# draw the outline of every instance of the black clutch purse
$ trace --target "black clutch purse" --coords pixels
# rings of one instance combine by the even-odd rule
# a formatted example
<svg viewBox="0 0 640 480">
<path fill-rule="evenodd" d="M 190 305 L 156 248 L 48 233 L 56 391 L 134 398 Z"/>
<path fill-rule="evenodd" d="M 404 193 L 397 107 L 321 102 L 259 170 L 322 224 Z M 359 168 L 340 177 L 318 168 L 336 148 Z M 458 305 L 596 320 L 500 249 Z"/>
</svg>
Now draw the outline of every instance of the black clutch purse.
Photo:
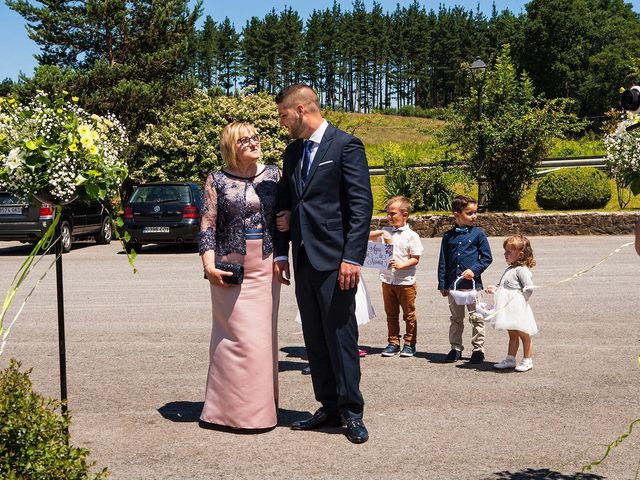
<svg viewBox="0 0 640 480">
<path fill-rule="evenodd" d="M 222 276 L 223 282 L 228 284 L 239 285 L 243 283 L 244 273 L 244 266 L 239 264 L 232 263 L 219 261 L 215 261 L 215 268 L 224 271 L 233 273 L 231 276 Z M 207 279 L 206 272 L 203 278 Z"/>
</svg>

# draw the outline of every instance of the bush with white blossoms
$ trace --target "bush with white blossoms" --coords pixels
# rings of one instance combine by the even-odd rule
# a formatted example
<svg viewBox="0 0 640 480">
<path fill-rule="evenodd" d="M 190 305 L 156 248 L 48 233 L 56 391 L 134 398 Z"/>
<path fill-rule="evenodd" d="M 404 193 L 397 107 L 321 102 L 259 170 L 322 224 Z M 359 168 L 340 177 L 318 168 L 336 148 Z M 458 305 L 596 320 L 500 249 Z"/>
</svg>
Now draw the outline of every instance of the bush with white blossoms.
<svg viewBox="0 0 640 480">
<path fill-rule="evenodd" d="M 32 100 L 22 104 L 9 97 L 0 97 L 0 189 L 10 191 L 27 197 L 48 193 L 60 202 L 67 202 L 77 195 L 86 199 L 103 199 L 115 193 L 127 175 L 127 166 L 120 157 L 127 143 L 126 130 L 116 118 L 110 115 L 100 116 L 89 113 L 77 105 L 78 98 L 51 97 L 43 92 L 39 92 Z"/>
<path fill-rule="evenodd" d="M 640 122 L 640 117 L 636 117 L 623 120 L 618 125 L 616 131 L 605 136 L 604 143 L 607 152 L 605 159 L 607 167 L 613 176 L 619 184 L 629 187 L 635 196 L 640 192 L 640 128 L 633 129 L 630 131 L 626 128 Z"/>
</svg>

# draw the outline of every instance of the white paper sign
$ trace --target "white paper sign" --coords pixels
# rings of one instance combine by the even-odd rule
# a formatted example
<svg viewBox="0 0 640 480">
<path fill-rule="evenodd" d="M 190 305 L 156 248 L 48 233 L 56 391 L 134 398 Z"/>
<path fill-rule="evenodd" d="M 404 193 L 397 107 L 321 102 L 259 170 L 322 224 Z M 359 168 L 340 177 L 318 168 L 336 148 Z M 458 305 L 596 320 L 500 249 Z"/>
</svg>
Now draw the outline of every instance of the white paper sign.
<svg viewBox="0 0 640 480">
<path fill-rule="evenodd" d="M 363 267 L 368 268 L 387 269 L 393 255 L 393 244 L 387 244 L 375 242 L 368 242 L 367 254 L 364 262 Z"/>
</svg>

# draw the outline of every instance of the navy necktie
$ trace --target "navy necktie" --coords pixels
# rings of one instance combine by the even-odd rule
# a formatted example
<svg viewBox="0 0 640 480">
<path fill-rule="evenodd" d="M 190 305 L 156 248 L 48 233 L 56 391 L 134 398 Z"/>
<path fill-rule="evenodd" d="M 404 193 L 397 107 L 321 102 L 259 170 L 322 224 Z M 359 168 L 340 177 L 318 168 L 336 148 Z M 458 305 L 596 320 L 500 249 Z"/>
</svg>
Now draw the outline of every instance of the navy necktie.
<svg viewBox="0 0 640 480">
<path fill-rule="evenodd" d="M 304 142 L 303 153 L 301 171 L 301 181 L 303 188 L 306 181 L 309 168 L 311 161 L 311 151 L 314 145 L 314 142 L 310 140 L 307 140 Z"/>
</svg>

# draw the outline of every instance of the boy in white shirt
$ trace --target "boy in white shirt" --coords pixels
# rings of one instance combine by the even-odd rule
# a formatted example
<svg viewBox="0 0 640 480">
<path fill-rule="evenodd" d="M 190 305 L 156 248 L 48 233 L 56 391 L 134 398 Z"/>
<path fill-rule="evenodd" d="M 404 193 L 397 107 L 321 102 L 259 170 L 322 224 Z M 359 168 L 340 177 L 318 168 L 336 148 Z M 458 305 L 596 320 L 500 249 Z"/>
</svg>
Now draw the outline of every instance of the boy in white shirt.
<svg viewBox="0 0 640 480">
<path fill-rule="evenodd" d="M 381 356 L 390 357 L 399 353 L 403 357 L 412 357 L 416 351 L 416 334 L 417 330 L 416 307 L 416 299 L 417 287 L 415 277 L 418 263 L 424 248 L 417 233 L 410 229 L 407 222 L 411 209 L 411 205 L 408 199 L 402 196 L 396 196 L 387 201 L 387 214 L 388 226 L 370 232 L 370 241 L 382 237 L 385 243 L 394 243 L 393 256 L 388 268 L 380 271 L 384 304 L 388 327 L 388 345 L 382 352 Z M 406 332 L 403 339 L 404 343 L 402 350 L 400 348 L 400 330 L 399 319 L 400 307 L 403 312 L 403 318 L 406 324 Z"/>
</svg>

